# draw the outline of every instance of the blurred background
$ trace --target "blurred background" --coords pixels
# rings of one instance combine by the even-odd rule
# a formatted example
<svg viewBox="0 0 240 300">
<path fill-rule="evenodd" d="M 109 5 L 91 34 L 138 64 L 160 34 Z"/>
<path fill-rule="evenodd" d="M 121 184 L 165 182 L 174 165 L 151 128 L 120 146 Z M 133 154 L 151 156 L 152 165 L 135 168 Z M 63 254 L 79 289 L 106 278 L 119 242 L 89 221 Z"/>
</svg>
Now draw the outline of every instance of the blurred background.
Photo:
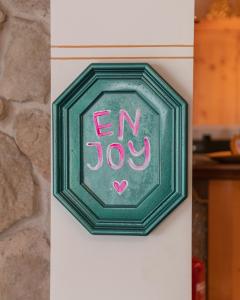
<svg viewBox="0 0 240 300">
<path fill-rule="evenodd" d="M 193 282 L 193 299 L 226 300 L 240 299 L 240 171 L 240 16 L 240 0 L 196 0 L 195 13 L 195 49 L 194 82 L 193 131 L 193 254 L 195 258 L 193 262 L 193 274 L 195 278 Z M 207 290 L 204 296 L 204 285 Z"/>
</svg>

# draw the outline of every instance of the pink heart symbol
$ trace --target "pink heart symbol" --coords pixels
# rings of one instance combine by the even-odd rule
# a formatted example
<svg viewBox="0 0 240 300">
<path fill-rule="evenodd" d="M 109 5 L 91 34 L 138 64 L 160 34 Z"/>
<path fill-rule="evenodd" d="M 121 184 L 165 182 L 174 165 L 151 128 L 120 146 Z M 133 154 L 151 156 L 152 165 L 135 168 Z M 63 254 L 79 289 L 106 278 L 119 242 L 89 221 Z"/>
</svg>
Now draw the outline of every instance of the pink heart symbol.
<svg viewBox="0 0 240 300">
<path fill-rule="evenodd" d="M 119 183 L 116 179 L 113 183 L 113 185 L 114 189 L 119 193 L 117 194 L 122 194 L 124 192 L 128 185 L 128 181 L 127 180 L 123 180 L 120 182 Z"/>
</svg>

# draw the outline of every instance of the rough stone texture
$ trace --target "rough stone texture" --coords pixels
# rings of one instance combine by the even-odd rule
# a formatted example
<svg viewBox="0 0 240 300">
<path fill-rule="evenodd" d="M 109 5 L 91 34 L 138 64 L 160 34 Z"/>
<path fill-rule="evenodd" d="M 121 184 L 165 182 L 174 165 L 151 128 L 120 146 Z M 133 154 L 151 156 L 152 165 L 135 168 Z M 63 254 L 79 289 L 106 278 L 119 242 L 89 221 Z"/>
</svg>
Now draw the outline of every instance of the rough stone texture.
<svg viewBox="0 0 240 300">
<path fill-rule="evenodd" d="M 31 165 L 27 158 L 20 152 L 12 138 L 1 132 L 0 133 L 0 202 L 0 232 L 7 228 L 17 221 L 32 214 L 34 207 L 34 185 L 32 175 L 32 170 Z"/>
<path fill-rule="evenodd" d="M 21 113 L 17 116 L 15 124 L 16 134 L 16 142 L 20 149 L 25 154 L 30 158 L 32 162 L 39 170 L 46 179 L 50 179 L 50 116 L 39 110 L 36 109 L 32 110 L 27 110 Z"/>
<path fill-rule="evenodd" d="M 0 120 L 2 120 L 6 117 L 7 113 L 7 102 L 3 99 L 0 98 Z"/>
<path fill-rule="evenodd" d="M 50 0 L 1 0 L 2 5 L 14 16 L 17 16 L 22 18 L 31 19 L 41 19 L 46 22 L 49 23 L 50 16 Z"/>
<path fill-rule="evenodd" d="M 36 22 L 31 22 L 16 18 L 12 18 L 8 21 L 9 39 L 7 48 L 5 52 L 4 63 L 4 69 L 2 78 L 0 81 L 0 87 L 1 95 L 8 99 L 19 101 L 29 101 L 46 102 L 49 94 L 50 86 L 49 43 L 49 37 L 45 34 L 41 25 Z"/>
<path fill-rule="evenodd" d="M 48 241 L 42 233 L 35 229 L 27 229 L 16 233 L 1 241 L 0 242 L 0 300 L 44 300 L 49 299 L 49 245 Z"/>
<path fill-rule="evenodd" d="M 46 238 L 49 234 L 49 182 L 43 178 L 49 178 L 50 160 L 50 128 L 49 115 L 44 112 L 49 111 L 50 76 L 49 19 L 49 0 L 0 0 L 0 150 L 0 300 L 49 300 L 49 242 Z"/>
<path fill-rule="evenodd" d="M 3 24 L 6 20 L 6 15 L 4 11 L 0 8 L 0 30 L 3 26 Z"/>
</svg>

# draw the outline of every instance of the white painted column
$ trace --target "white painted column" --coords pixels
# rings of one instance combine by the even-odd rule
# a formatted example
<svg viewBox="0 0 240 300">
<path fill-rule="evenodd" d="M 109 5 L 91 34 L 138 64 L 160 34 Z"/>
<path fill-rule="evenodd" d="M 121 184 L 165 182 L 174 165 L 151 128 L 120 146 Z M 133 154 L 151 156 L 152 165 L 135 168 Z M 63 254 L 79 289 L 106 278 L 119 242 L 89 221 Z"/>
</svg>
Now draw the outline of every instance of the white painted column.
<svg viewBox="0 0 240 300">
<path fill-rule="evenodd" d="M 191 136 L 191 117 L 190 115 L 189 142 L 189 197 L 147 237 L 117 236 L 91 236 L 56 199 L 52 198 L 51 251 L 51 300 L 191 300 Z M 117 1 L 113 0 L 67 0 L 51 0 L 52 26 L 52 100 L 56 98 L 87 65 L 93 62 L 145 62 L 150 63 L 189 103 L 189 110 L 191 114 L 193 67 L 193 32 L 194 0 L 150 0 L 146 1 L 132 0 Z"/>
</svg>

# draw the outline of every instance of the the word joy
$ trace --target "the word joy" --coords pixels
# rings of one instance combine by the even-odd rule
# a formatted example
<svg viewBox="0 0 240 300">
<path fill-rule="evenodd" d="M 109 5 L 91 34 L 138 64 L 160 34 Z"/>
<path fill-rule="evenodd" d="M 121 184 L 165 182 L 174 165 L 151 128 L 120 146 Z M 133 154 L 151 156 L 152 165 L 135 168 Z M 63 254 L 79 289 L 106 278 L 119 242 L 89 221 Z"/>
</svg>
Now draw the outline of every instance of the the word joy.
<svg viewBox="0 0 240 300">
<path fill-rule="evenodd" d="M 130 154 L 126 159 L 130 167 L 134 170 L 138 171 L 142 171 L 146 169 L 149 165 L 151 158 L 151 150 L 150 141 L 148 137 L 144 137 L 143 142 L 143 147 L 140 149 L 136 149 L 132 140 L 128 140 L 128 143 L 127 143 Z M 135 117 L 134 121 L 129 115 L 127 111 L 121 108 L 119 112 L 118 124 L 117 137 L 119 141 L 123 141 L 124 137 L 124 127 L 126 122 L 131 129 L 133 136 L 137 137 L 139 132 L 140 126 L 141 113 L 140 109 L 136 109 Z M 119 142 L 108 144 L 106 151 L 106 159 L 108 166 L 114 170 L 118 170 L 124 166 L 126 153 L 124 146 Z M 112 123 L 108 123 L 104 122 L 104 117 L 109 117 L 111 114 L 111 110 L 104 110 L 100 111 L 93 112 L 93 125 L 95 129 L 96 135 L 99 139 L 106 136 L 110 136 L 114 134 L 113 127 Z M 103 157 L 104 155 L 102 145 L 100 141 L 96 141 L 92 142 L 87 142 L 87 147 L 96 147 L 97 159 L 97 164 L 93 166 L 88 163 L 87 165 L 90 170 L 96 171 L 103 166 Z M 141 165 L 134 162 L 134 158 L 139 157 L 144 155 L 144 161 Z M 113 150 L 117 151 L 118 155 L 118 160 L 113 162 L 112 152 Z"/>
</svg>

